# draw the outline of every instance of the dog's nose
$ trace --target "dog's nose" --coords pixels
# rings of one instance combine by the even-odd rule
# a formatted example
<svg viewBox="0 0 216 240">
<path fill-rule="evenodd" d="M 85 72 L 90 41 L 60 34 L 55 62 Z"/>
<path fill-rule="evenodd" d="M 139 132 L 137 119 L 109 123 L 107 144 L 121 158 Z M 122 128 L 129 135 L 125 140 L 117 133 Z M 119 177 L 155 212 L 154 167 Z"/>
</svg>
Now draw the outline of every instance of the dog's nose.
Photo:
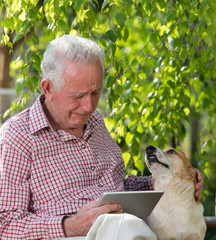
<svg viewBox="0 0 216 240">
<path fill-rule="evenodd" d="M 153 152 L 156 150 L 156 149 L 157 148 L 151 145 L 150 145 L 146 147 L 146 152 L 150 152 L 148 153 Z"/>
</svg>

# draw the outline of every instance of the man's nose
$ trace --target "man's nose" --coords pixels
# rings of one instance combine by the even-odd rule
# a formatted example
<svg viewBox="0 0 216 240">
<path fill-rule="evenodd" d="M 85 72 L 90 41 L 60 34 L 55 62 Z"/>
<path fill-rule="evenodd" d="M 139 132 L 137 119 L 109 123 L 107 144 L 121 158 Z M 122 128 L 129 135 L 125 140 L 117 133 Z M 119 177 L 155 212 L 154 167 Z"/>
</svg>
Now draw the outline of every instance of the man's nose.
<svg viewBox="0 0 216 240">
<path fill-rule="evenodd" d="M 92 98 L 90 94 L 85 95 L 82 99 L 82 108 L 86 110 L 87 112 L 91 112 L 93 108 L 93 103 Z"/>
</svg>

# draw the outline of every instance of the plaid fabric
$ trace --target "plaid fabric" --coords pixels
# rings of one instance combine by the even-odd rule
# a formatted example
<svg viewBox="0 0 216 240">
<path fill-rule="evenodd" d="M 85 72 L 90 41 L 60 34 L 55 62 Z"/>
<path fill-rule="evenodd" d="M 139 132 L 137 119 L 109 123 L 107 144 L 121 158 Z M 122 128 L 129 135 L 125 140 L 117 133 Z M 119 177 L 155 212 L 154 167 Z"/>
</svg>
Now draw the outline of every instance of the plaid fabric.
<svg viewBox="0 0 216 240">
<path fill-rule="evenodd" d="M 54 130 L 48 121 L 43 111 L 42 104 L 45 96 L 41 95 L 32 107 L 13 117 L 6 122 L 2 127 L 0 133 L 0 152 L 1 156 L 0 165 L 0 220 L 1 224 L 0 231 L 0 239 L 53 239 L 65 236 L 62 227 L 62 218 L 66 215 L 74 214 L 85 204 L 100 197 L 101 194 L 106 191 L 141 190 L 148 190 L 152 189 L 152 178 L 131 176 L 124 180 L 124 163 L 121 155 L 121 151 L 106 129 L 102 116 L 96 111 L 87 122 L 83 139 L 79 139 L 62 130 Z"/>
</svg>

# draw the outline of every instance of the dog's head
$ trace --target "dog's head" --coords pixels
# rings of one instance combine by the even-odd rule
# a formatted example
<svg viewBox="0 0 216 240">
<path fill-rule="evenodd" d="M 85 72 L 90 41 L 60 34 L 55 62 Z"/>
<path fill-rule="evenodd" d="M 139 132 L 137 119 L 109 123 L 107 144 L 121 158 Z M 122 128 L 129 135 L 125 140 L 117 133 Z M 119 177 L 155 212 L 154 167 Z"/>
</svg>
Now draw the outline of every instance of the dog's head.
<svg viewBox="0 0 216 240">
<path fill-rule="evenodd" d="M 186 157 L 184 153 L 176 151 L 174 148 L 169 148 L 165 150 L 162 150 L 156 147 L 149 145 L 146 149 L 146 153 L 145 160 L 148 167 L 154 176 L 162 176 L 167 175 L 172 176 L 176 176 L 179 178 L 192 181 L 196 184 L 196 173 L 194 169 L 191 165 L 189 161 Z"/>
</svg>

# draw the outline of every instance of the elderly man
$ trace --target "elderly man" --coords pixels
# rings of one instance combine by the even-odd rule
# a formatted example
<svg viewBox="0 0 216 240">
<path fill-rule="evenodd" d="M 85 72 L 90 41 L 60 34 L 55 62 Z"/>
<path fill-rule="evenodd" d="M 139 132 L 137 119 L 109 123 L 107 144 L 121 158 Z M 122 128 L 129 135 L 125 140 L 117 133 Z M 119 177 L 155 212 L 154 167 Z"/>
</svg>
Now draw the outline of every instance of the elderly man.
<svg viewBox="0 0 216 240">
<path fill-rule="evenodd" d="M 96 208 L 96 202 L 103 192 L 109 191 L 152 190 L 152 177 L 143 177 L 129 176 L 125 181 L 124 176 L 124 165 L 120 149 L 107 131 L 102 117 L 96 110 L 102 86 L 104 66 L 104 53 L 99 45 L 88 39 L 67 35 L 52 40 L 45 52 L 41 66 L 43 73 L 43 79 L 41 83 L 43 94 L 39 97 L 31 108 L 27 109 L 8 120 L 2 127 L 0 132 L 1 176 L 1 186 L 0 217 L 1 221 L 0 234 L 0 239 L 54 239 L 66 237 L 86 236 L 99 216 L 108 213 L 116 213 L 122 215 L 122 208 L 117 204 L 108 204 Z M 201 175 L 197 170 L 198 181 L 195 197 L 200 198 L 203 184 Z"/>
</svg>

